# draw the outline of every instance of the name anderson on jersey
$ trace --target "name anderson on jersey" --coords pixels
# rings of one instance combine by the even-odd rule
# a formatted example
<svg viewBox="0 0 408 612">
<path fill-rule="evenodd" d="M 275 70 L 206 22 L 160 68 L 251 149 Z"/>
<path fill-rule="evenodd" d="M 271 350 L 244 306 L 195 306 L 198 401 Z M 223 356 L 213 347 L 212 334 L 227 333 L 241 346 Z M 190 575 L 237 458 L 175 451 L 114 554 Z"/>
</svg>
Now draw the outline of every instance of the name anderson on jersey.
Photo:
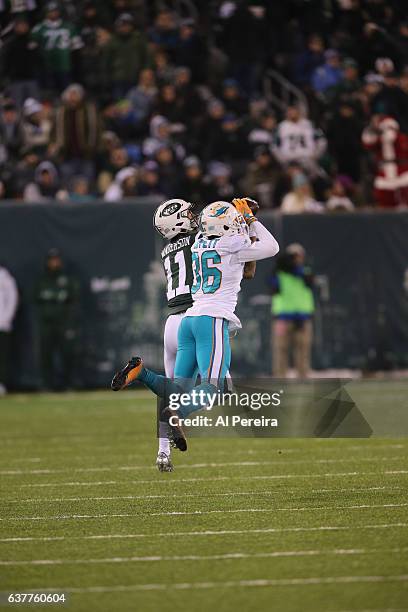
<svg viewBox="0 0 408 612">
<path fill-rule="evenodd" d="M 161 252 L 161 257 L 163 258 L 167 256 L 168 254 L 190 245 L 191 245 L 191 239 L 194 237 L 191 235 L 187 236 L 184 236 L 178 239 L 177 241 L 169 243 L 170 244 L 166 245 Z"/>
</svg>

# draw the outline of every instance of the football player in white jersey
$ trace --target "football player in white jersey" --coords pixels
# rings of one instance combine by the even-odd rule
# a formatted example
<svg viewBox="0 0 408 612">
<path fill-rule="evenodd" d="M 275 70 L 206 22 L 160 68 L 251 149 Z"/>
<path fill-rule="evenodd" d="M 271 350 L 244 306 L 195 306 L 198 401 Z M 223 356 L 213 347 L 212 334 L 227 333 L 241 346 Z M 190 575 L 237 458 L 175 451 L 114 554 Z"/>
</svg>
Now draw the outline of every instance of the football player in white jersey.
<svg viewBox="0 0 408 612">
<path fill-rule="evenodd" d="M 193 284 L 192 255 L 191 251 L 198 229 L 198 216 L 203 208 L 181 199 L 171 199 L 160 204 L 155 211 L 153 218 L 153 225 L 161 236 L 169 241 L 161 251 L 161 258 L 167 281 L 167 303 L 169 311 L 164 330 L 164 362 L 165 376 L 173 378 L 178 344 L 177 339 L 179 326 L 188 308 L 192 307 L 193 301 L 191 290 Z M 156 464 L 159 471 L 167 472 L 173 470 L 171 459 L 171 446 L 168 434 L 168 426 L 166 422 L 159 421 L 159 446 Z M 248 279 L 254 276 L 255 268 L 247 263 L 244 269 L 244 278 Z M 244 198 L 255 210 L 259 207 L 256 202 L 249 198 Z M 234 204 L 238 206 L 242 199 L 236 199 Z"/>
<path fill-rule="evenodd" d="M 144 367 L 141 357 L 133 357 L 124 368 L 114 376 L 111 387 L 116 392 L 138 379 L 165 401 L 160 420 L 169 422 L 174 437 L 181 445 L 187 446 L 182 428 L 178 420 L 203 406 L 192 400 L 174 412 L 166 406 L 169 394 L 182 393 L 191 388 L 197 368 L 202 382 L 195 390 L 207 391 L 223 387 L 223 382 L 230 365 L 231 356 L 229 331 L 240 328 L 241 324 L 234 312 L 241 283 L 245 263 L 272 257 L 279 251 L 278 243 L 269 231 L 256 219 L 245 200 L 239 200 L 235 206 L 227 202 L 215 202 L 204 209 L 200 217 L 200 229 L 192 248 L 192 257 L 194 281 L 191 291 L 193 298 L 193 305 L 185 314 L 179 326 L 177 353 L 173 381 Z M 256 242 L 251 243 L 249 232 L 250 224 L 256 235 Z"/>
</svg>

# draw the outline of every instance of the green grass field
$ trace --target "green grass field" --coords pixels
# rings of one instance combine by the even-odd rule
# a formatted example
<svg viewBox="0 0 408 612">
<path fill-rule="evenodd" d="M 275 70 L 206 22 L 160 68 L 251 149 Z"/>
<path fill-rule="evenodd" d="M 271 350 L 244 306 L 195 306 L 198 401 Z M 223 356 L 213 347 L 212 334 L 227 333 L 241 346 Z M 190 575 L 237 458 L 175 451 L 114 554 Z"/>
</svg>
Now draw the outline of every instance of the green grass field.
<svg viewBox="0 0 408 612">
<path fill-rule="evenodd" d="M 154 401 L 148 391 L 116 393 L 98 392 L 58 395 L 16 395 L 0 400 L 1 477 L 0 550 L 0 589 L 1 593 L 53 590 L 68 593 L 67 609 L 75 611 L 165 612 L 176 609 L 225 612 L 294 611 L 326 612 L 408 610 L 408 439 L 331 440 L 261 439 L 192 439 L 188 453 L 174 452 L 175 472 L 160 475 L 154 466 L 156 451 Z M 49 610 L 50 606 L 29 606 Z"/>
</svg>

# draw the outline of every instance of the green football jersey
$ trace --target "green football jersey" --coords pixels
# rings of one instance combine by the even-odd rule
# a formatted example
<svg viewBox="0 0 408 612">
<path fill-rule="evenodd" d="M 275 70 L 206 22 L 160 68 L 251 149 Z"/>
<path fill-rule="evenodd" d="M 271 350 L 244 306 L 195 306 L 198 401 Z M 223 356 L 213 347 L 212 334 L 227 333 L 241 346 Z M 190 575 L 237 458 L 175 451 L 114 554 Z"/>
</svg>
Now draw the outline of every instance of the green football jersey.
<svg viewBox="0 0 408 612">
<path fill-rule="evenodd" d="M 82 41 L 74 26 L 61 20 L 55 21 L 45 20 L 33 28 L 32 35 L 32 39 L 40 51 L 46 68 L 56 72 L 68 72 L 71 68 L 71 52 L 82 47 Z"/>
<path fill-rule="evenodd" d="M 161 253 L 161 257 L 167 280 L 167 296 L 168 306 L 172 314 L 184 311 L 192 305 L 191 287 L 193 282 L 191 246 L 194 242 L 196 233 L 189 233 L 189 234 L 177 236 L 164 247 Z"/>
</svg>

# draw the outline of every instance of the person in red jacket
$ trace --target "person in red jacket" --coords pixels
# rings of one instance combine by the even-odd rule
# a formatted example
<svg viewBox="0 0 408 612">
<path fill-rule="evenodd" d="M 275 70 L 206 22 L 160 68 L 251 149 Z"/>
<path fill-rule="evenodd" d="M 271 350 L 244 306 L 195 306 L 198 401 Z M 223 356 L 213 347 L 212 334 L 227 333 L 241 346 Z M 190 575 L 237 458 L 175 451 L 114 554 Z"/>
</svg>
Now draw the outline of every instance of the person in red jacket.
<svg viewBox="0 0 408 612">
<path fill-rule="evenodd" d="M 377 114 L 372 117 L 371 124 L 363 131 L 362 138 L 364 146 L 375 154 L 376 162 L 376 176 L 374 182 L 374 190 L 376 201 L 381 208 L 394 208 L 401 205 L 408 205 L 408 135 L 401 132 L 399 124 L 394 118 L 386 115 Z"/>
</svg>

